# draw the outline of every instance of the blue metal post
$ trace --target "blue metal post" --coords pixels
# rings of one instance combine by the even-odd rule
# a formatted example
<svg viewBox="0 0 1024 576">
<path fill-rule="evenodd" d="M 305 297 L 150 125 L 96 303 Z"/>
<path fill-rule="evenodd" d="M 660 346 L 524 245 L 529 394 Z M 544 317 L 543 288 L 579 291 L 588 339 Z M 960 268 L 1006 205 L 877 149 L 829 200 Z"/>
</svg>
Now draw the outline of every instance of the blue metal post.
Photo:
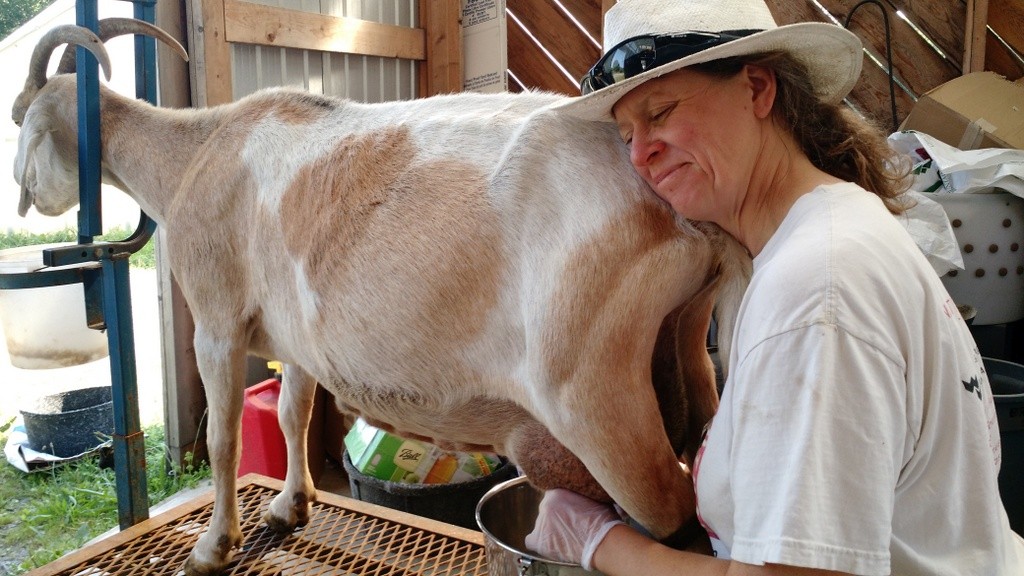
<svg viewBox="0 0 1024 576">
<path fill-rule="evenodd" d="M 124 529 L 148 518 L 148 499 L 144 439 L 139 420 L 137 379 L 129 277 L 129 255 L 125 254 L 102 260 L 102 285 L 104 316 L 107 328 L 113 391 L 114 427 L 113 443 L 118 506 L 119 526 Z"/>
<path fill-rule="evenodd" d="M 100 251 L 101 269 L 99 282 L 101 287 L 103 323 L 107 330 L 114 415 L 113 441 L 119 524 L 123 530 L 149 517 L 144 438 L 139 421 L 137 377 L 132 319 L 128 261 L 129 254 L 107 254 Z M 83 48 L 77 47 L 77 88 L 78 92 L 80 204 L 79 217 L 79 245 L 91 244 L 94 237 L 102 234 L 100 185 L 101 181 L 101 134 L 98 66 L 94 57 Z M 96 0 L 76 0 L 76 22 L 95 31 L 99 28 Z M 148 60 L 137 49 L 138 68 L 145 68 L 148 63 L 153 71 L 155 60 Z"/>
<path fill-rule="evenodd" d="M 153 104 L 157 103 L 156 53 L 156 39 L 147 36 L 136 35 L 134 40 L 135 46 L 136 69 L 135 74 L 136 97 L 147 101 Z M 133 0 L 134 18 L 155 24 L 155 0 Z"/>
<path fill-rule="evenodd" d="M 80 184 L 79 188 L 80 204 L 78 215 L 79 244 L 89 244 L 94 236 L 102 234 L 100 186 L 101 180 L 100 162 L 101 146 L 99 100 L 99 78 L 97 61 L 89 51 L 81 47 L 76 47 L 77 69 L 79 176 Z M 76 5 L 76 20 L 78 25 L 96 31 L 98 27 L 98 13 L 96 0 L 77 0 Z"/>
</svg>

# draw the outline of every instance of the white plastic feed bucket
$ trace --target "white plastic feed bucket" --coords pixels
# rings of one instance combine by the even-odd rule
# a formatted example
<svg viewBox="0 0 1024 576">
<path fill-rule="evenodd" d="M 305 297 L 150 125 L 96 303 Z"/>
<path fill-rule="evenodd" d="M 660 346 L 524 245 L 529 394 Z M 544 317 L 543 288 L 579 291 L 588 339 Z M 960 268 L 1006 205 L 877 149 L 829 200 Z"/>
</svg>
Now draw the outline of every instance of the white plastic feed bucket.
<svg viewBox="0 0 1024 576">
<path fill-rule="evenodd" d="M 526 547 L 524 539 L 533 529 L 543 492 L 529 484 L 528 479 L 524 476 L 505 481 L 493 487 L 480 500 L 476 509 L 476 520 L 484 535 L 486 556 L 488 563 L 488 573 L 492 576 L 591 576 L 602 574 L 597 571 L 587 571 L 577 564 L 562 562 L 542 557 Z"/>
<path fill-rule="evenodd" d="M 66 285 L 0 290 L 0 316 L 11 363 L 14 367 L 29 369 L 48 369 L 79 365 L 108 356 L 107 337 L 104 332 L 87 328 L 83 287 L 79 282 Z M 43 268 L 42 249 L 60 246 L 64 244 L 49 244 L 0 250 L 0 274 L 7 274 L 31 272 Z"/>
</svg>

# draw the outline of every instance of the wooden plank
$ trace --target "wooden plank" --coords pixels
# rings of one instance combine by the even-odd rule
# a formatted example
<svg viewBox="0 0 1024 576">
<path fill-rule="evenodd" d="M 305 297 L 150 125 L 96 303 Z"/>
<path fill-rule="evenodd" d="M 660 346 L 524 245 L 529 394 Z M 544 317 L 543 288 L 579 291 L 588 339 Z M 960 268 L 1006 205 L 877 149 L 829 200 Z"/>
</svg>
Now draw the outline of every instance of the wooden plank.
<svg viewBox="0 0 1024 576">
<path fill-rule="evenodd" d="M 508 84 L 508 91 L 515 93 L 524 92 L 529 89 L 522 85 L 515 76 L 509 73 Z"/>
<path fill-rule="evenodd" d="M 855 107 L 882 129 L 888 132 L 893 130 L 891 108 L 891 101 L 887 74 L 881 68 L 873 67 L 865 68 L 860 78 L 848 97 Z M 901 123 L 913 106 L 914 100 L 905 92 L 897 89 L 895 93 L 897 108 L 897 124 Z"/>
<path fill-rule="evenodd" d="M 184 465 L 187 453 L 193 452 L 195 462 L 208 461 L 205 433 L 201 428 L 205 416 L 206 400 L 201 377 L 198 370 L 194 344 L 194 322 L 184 297 L 170 268 L 169 259 L 166 254 L 166 233 L 164 227 L 158 227 L 155 240 L 161 322 L 163 333 L 161 341 L 163 359 L 164 393 L 165 441 L 171 461 L 179 465 Z"/>
<path fill-rule="evenodd" d="M 865 54 L 863 70 L 849 98 L 853 105 L 866 116 L 887 130 L 892 127 L 892 109 L 889 91 L 889 74 Z M 801 22 L 823 22 L 834 24 L 818 9 L 807 1 L 794 2 L 793 0 L 767 0 L 768 6 L 779 25 L 791 24 Z M 858 37 L 878 55 L 885 56 L 885 35 L 883 23 L 879 22 L 866 34 L 862 29 Z M 897 85 L 896 92 L 897 119 L 903 121 L 913 105 L 913 96 Z M 846 18 L 846 0 L 823 0 L 830 6 L 829 13 L 841 22 Z M 897 56 L 902 47 L 893 46 L 894 69 L 900 77 L 904 74 L 900 67 L 906 63 L 905 55 Z M 930 82 L 927 78 L 911 75 L 917 84 L 923 86 Z M 882 37 L 881 50 L 873 46 L 873 37 Z M 947 67 L 943 73 L 951 78 L 959 71 Z M 855 21 L 862 17 L 859 10 L 854 16 Z M 866 41 L 862 35 L 868 36 Z M 881 20 L 881 14 L 876 19 Z"/>
<path fill-rule="evenodd" d="M 600 43 L 602 38 L 602 8 L 600 0 L 560 0 L 562 5 L 580 24 L 583 28 L 596 42 Z"/>
<path fill-rule="evenodd" d="M 958 63 L 942 57 L 904 20 L 896 15 L 895 10 L 886 5 L 886 14 L 890 25 L 893 65 L 896 75 L 914 97 L 959 75 L 960 69 Z M 877 4 L 868 4 L 858 8 L 850 22 L 850 30 L 856 34 L 873 54 L 883 62 L 887 56 L 885 20 Z M 845 23 L 851 11 L 859 4 L 859 0 L 821 0 L 822 5 L 841 23 Z M 866 59 L 865 68 L 878 65 Z"/>
<path fill-rule="evenodd" d="M 231 76 L 231 58 L 230 47 L 225 36 L 224 5 L 223 0 L 194 0 L 200 3 L 200 11 L 193 11 L 199 15 L 200 20 L 192 25 L 193 36 L 201 46 L 202 52 L 195 65 L 198 72 L 195 77 L 199 84 L 196 94 L 197 100 L 194 104 L 201 107 L 207 107 L 231 102 L 233 98 Z"/>
<path fill-rule="evenodd" d="M 421 29 L 383 24 L 358 19 L 325 15 L 234 0 L 224 0 L 226 35 L 229 42 L 384 57 L 422 60 L 426 59 L 425 32 Z"/>
<path fill-rule="evenodd" d="M 550 0 L 507 0 L 506 7 L 521 23 L 558 61 L 575 79 L 581 78 L 600 57 L 599 48 L 589 41 L 577 25 L 563 12 L 557 9 Z"/>
<path fill-rule="evenodd" d="M 1024 3 L 1019 0 L 988 0 L 988 24 L 999 36 L 1019 53 L 1024 55 Z"/>
<path fill-rule="evenodd" d="M 987 38 L 986 55 L 986 69 L 999 73 L 1010 79 L 1014 80 L 1024 76 L 1024 67 L 1019 58 L 1024 51 L 1024 4 L 1019 0 L 989 0 L 989 25 L 1016 53 L 1012 52 L 1004 46 L 990 33 Z"/>
<path fill-rule="evenodd" d="M 1024 64 L 1016 57 L 1001 43 L 992 34 L 988 34 L 987 41 L 985 69 L 999 74 L 1011 80 L 1017 80 L 1024 77 Z"/>
<path fill-rule="evenodd" d="M 988 11 L 988 0 L 967 0 L 967 4 L 965 21 L 964 50 L 962 72 L 964 74 L 985 69 L 985 59 Z"/>
<path fill-rule="evenodd" d="M 959 69 L 962 65 L 961 59 L 963 55 L 964 35 L 966 16 L 966 5 L 964 0 L 888 0 L 888 4 L 901 11 L 953 60 L 953 64 Z"/>
<path fill-rule="evenodd" d="M 508 22 L 508 67 L 526 88 L 546 90 L 575 96 L 579 96 L 579 86 L 567 78 L 536 45 L 528 36 L 525 31 L 510 18 Z"/>
<path fill-rule="evenodd" d="M 426 60 L 421 66 L 419 73 L 420 81 L 419 93 L 422 97 L 445 93 L 461 92 L 463 88 L 463 51 L 460 0 L 419 0 L 420 27 L 425 30 Z"/>
<path fill-rule="evenodd" d="M 603 16 L 616 2 L 616 0 L 602 0 L 602 22 L 603 20 Z"/>
</svg>

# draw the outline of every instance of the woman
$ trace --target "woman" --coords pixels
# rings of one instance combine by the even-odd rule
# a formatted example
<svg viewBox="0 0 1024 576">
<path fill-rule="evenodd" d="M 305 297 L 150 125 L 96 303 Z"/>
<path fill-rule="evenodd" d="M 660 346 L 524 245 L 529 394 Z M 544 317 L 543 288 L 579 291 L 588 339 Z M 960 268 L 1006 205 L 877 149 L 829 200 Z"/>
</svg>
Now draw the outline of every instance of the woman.
<svg viewBox="0 0 1024 576">
<path fill-rule="evenodd" d="M 605 36 L 610 49 L 583 81 L 584 96 L 561 107 L 565 113 L 617 123 L 634 167 L 660 197 L 686 218 L 714 222 L 736 237 L 754 257 L 754 274 L 739 312 L 722 402 L 692 467 L 700 522 L 710 535 L 716 557 L 670 550 L 624 525 L 611 509 L 566 491 L 549 491 L 527 545 L 549 557 L 576 561 L 609 574 L 795 574 L 1024 575 L 1024 540 L 1012 532 L 998 495 L 999 439 L 992 397 L 980 354 L 942 283 L 896 219 L 905 178 L 882 133 L 858 118 L 840 102 L 858 79 L 862 57 L 858 38 L 837 26 L 809 23 L 777 27 L 762 0 L 620 0 L 606 15 Z"/>
</svg>

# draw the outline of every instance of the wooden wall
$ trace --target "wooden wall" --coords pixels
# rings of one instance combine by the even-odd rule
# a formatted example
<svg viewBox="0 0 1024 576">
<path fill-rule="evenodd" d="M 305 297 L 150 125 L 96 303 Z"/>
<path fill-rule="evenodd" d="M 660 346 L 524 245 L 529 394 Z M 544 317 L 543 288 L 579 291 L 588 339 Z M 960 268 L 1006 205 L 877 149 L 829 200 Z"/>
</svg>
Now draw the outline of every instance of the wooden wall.
<svg viewBox="0 0 1024 576">
<path fill-rule="evenodd" d="M 847 101 L 853 108 L 887 126 L 892 122 L 889 83 L 887 72 L 886 28 L 880 6 L 884 7 L 888 18 L 893 62 L 897 122 L 902 121 L 919 95 L 963 73 L 980 70 L 991 70 L 1015 80 L 1024 77 L 1024 3 L 1020 0 L 882 0 L 857 7 L 848 27 L 864 41 L 866 51 L 863 75 Z M 593 39 L 600 41 L 602 4 L 611 4 L 608 0 L 506 0 L 509 16 L 509 65 L 512 89 L 540 88 L 572 94 L 578 94 L 577 81 L 599 56 L 600 51 Z M 816 21 L 844 24 L 860 0 L 766 0 L 779 24 Z M 546 56 L 540 45 L 552 55 L 553 59 Z"/>
</svg>

